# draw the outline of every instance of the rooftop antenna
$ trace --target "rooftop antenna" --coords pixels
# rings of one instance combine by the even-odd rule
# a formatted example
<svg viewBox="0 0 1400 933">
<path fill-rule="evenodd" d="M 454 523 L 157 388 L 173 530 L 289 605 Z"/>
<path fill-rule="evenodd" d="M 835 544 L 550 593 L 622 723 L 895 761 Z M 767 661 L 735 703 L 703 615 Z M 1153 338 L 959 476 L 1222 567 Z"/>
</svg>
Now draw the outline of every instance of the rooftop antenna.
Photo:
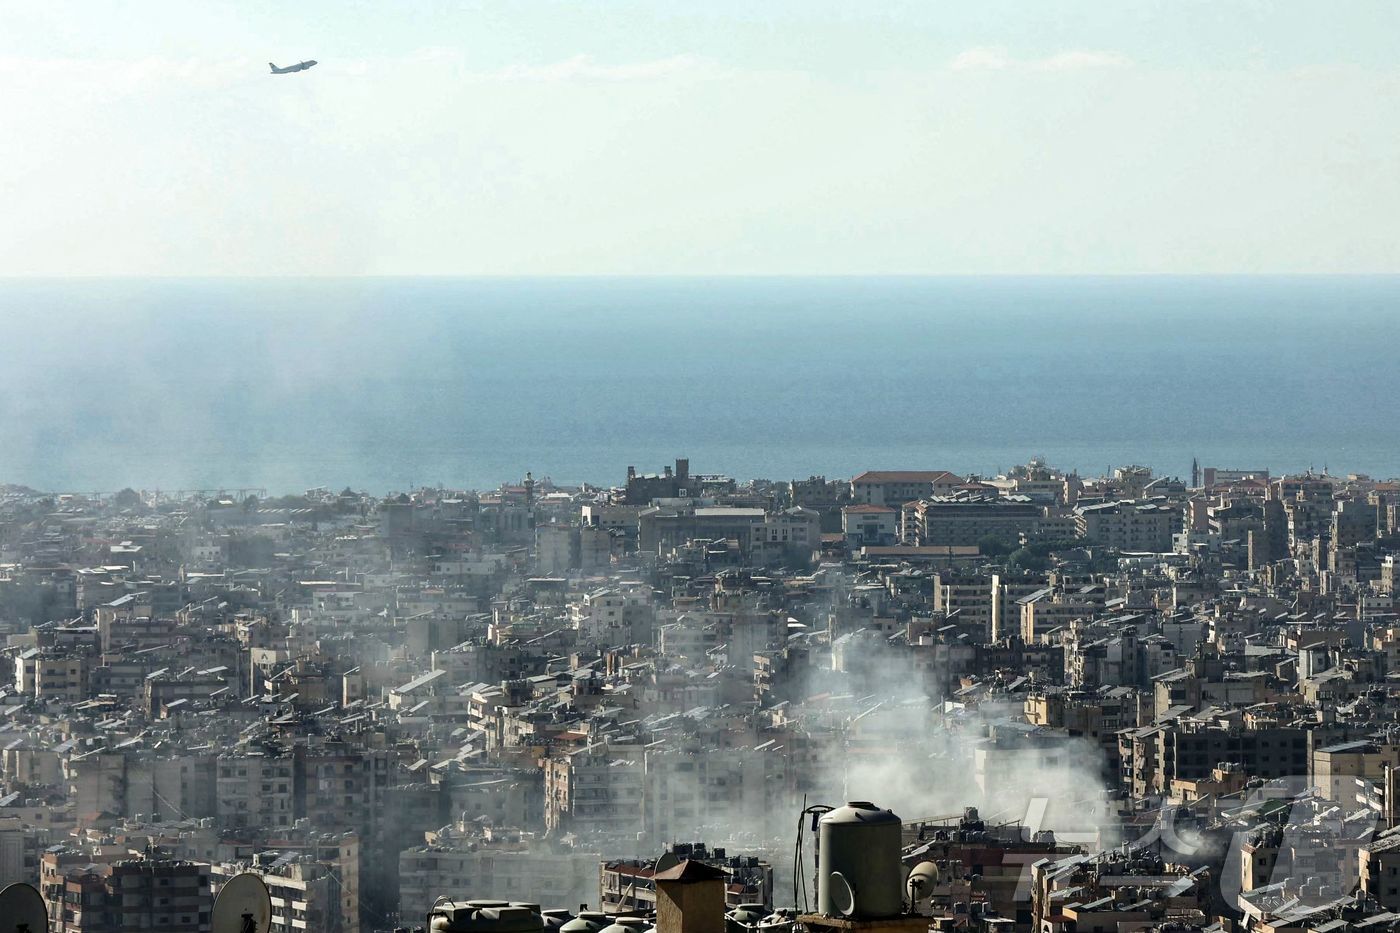
<svg viewBox="0 0 1400 933">
<path fill-rule="evenodd" d="M 0 890 L 0 917 L 5 918 L 0 924 L 0 933 L 47 933 L 48 918 L 45 904 L 38 890 L 27 883 L 15 882 Z"/>
<path fill-rule="evenodd" d="M 254 873 L 245 872 L 234 876 L 221 890 L 215 902 L 211 919 L 211 933 L 269 933 L 271 925 L 271 899 L 266 885 L 260 876 Z"/>
</svg>

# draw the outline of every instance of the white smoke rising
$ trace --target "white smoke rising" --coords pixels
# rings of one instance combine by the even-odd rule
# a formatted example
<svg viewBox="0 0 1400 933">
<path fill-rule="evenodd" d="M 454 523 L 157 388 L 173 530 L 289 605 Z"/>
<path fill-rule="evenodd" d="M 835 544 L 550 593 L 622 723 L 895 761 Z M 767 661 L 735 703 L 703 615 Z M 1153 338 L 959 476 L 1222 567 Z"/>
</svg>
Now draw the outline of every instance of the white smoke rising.
<svg viewBox="0 0 1400 933">
<path fill-rule="evenodd" d="M 831 803 L 865 799 L 893 810 L 906 821 L 958 817 L 966 807 L 977 807 L 982 818 L 990 822 L 1026 822 L 1028 831 L 1047 829 L 1079 835 L 1099 833 L 1111 825 L 1104 791 L 1102 750 L 1091 741 L 1029 726 L 1022 720 L 1022 695 L 993 696 L 973 706 L 945 699 L 948 690 L 938 674 L 917 663 L 915 649 L 895 642 L 848 639 L 840 662 L 849 671 L 873 672 L 864 685 L 877 691 L 860 699 L 861 709 L 840 725 L 822 757 L 821 787 Z"/>
<path fill-rule="evenodd" d="M 799 816 L 803 806 L 865 800 L 894 811 L 907 823 L 922 821 L 956 822 L 968 807 L 976 807 L 985 824 L 1020 824 L 1023 839 L 1040 830 L 1054 830 L 1058 841 L 1094 845 L 1113 843 L 1115 821 L 1106 802 L 1103 753 L 1092 741 L 1026 725 L 1021 716 L 1024 700 L 1021 694 L 984 697 L 978 705 L 952 701 L 947 679 L 925 660 L 924 650 L 870 631 L 836 639 L 836 667 L 817 665 L 798 687 L 793 702 L 779 714 L 784 749 L 746 752 L 734 757 L 753 762 L 737 784 L 733 777 L 718 787 L 714 762 L 734 753 L 722 748 L 698 757 L 695 771 L 670 774 L 664 790 L 669 801 L 700 800 L 688 839 L 653 838 L 654 844 L 701 840 L 735 854 L 758 855 L 774 864 L 777 905 L 794 904 L 792 864 Z M 757 763 L 773 755 L 787 762 L 787 771 L 779 777 L 772 764 Z M 812 851 L 807 845 L 803 861 L 810 870 Z M 665 812 L 666 800 L 647 804 Z"/>
</svg>

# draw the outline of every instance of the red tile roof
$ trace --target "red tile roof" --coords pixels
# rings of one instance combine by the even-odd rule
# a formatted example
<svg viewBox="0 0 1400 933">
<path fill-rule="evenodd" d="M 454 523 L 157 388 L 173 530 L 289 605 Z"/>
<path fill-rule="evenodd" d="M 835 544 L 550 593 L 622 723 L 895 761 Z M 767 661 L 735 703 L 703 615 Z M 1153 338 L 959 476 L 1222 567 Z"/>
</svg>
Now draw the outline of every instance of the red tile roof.
<svg viewBox="0 0 1400 933">
<path fill-rule="evenodd" d="M 948 471 L 936 470 L 934 471 L 867 471 L 853 478 L 852 483 L 919 483 L 924 482 L 935 483 L 957 482 L 962 478 Z"/>
</svg>

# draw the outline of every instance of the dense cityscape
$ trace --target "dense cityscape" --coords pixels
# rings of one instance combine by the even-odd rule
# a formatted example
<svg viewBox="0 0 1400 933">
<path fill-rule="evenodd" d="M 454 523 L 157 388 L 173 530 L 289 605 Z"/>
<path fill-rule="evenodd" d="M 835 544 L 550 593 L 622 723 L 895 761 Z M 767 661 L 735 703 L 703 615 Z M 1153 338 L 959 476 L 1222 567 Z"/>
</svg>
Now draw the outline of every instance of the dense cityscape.
<svg viewBox="0 0 1400 933">
<path fill-rule="evenodd" d="M 383 497 L 325 487 L 285 496 L 252 489 L 57 494 L 0 486 L 0 621 L 7 671 L 0 693 L 0 885 L 26 881 L 43 893 L 52 933 L 206 932 L 215 895 L 232 876 L 257 873 L 271 891 L 272 929 L 356 933 L 420 926 L 438 899 L 527 906 L 542 923 L 574 933 L 651 929 L 675 885 L 713 886 L 729 929 L 820 929 L 815 834 L 842 815 L 898 826 L 893 909 L 869 915 L 882 929 L 1046 933 L 1195 929 L 1322 933 L 1400 926 L 1400 617 L 1400 481 L 1195 466 L 1184 480 L 1130 465 L 1090 478 L 1035 460 L 996 477 L 917 469 L 769 482 L 697 473 L 684 458 L 652 475 L 628 466 L 617 487 L 567 487 L 531 477 L 487 492 L 428 488 Z M 850 897 L 870 905 L 879 878 Z"/>
</svg>

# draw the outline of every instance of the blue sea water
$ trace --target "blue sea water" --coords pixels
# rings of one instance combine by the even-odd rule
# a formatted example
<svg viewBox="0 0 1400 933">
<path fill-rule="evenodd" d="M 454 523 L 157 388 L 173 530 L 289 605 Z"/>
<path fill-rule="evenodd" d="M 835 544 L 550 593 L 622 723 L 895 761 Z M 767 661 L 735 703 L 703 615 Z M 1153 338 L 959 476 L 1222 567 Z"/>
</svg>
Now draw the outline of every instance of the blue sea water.
<svg viewBox="0 0 1400 933">
<path fill-rule="evenodd" d="M 319 485 L 386 491 L 424 484 L 485 488 L 532 473 L 562 481 L 620 482 L 629 463 L 647 472 L 687 455 L 694 471 L 779 479 L 896 468 L 994 472 L 1039 454 L 1059 466 L 1098 474 L 1112 465 L 1144 462 L 1163 474 L 1186 475 L 1193 454 L 1205 465 L 1297 471 L 1312 466 L 1390 476 L 1400 473 L 1399 277 L 1012 278 L 0 280 L 0 480 L 54 491 L 258 486 L 285 493 Z"/>
</svg>

